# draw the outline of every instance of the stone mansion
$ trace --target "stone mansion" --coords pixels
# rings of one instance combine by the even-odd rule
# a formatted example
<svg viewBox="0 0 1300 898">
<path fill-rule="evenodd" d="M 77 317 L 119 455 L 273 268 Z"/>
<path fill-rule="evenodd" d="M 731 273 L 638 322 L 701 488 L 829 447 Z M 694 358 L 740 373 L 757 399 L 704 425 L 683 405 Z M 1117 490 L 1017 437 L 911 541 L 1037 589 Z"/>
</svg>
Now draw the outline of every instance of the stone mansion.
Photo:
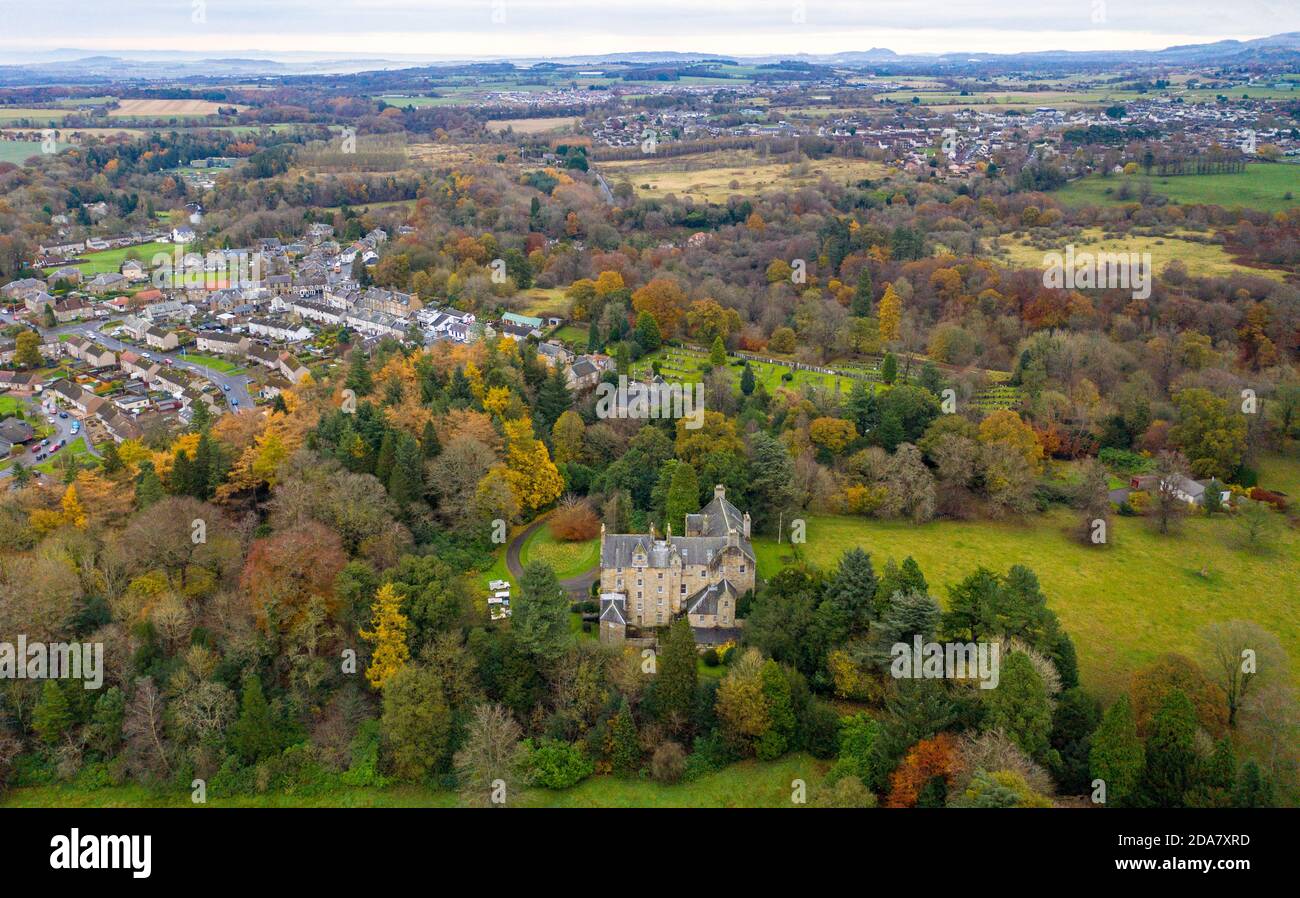
<svg viewBox="0 0 1300 898">
<path fill-rule="evenodd" d="M 676 618 L 686 614 L 696 632 L 697 643 L 721 643 L 736 636 L 736 605 L 739 597 L 755 586 L 755 558 L 750 539 L 750 515 L 739 511 L 726 499 L 724 486 L 717 485 L 711 502 L 697 514 L 687 514 L 684 523 L 684 535 L 674 537 L 671 521 L 662 537 L 656 534 L 652 523 L 649 534 L 606 534 L 602 525 L 600 555 L 600 641 L 619 644 L 626 638 L 628 626 L 647 630 L 671 624 Z"/>
</svg>

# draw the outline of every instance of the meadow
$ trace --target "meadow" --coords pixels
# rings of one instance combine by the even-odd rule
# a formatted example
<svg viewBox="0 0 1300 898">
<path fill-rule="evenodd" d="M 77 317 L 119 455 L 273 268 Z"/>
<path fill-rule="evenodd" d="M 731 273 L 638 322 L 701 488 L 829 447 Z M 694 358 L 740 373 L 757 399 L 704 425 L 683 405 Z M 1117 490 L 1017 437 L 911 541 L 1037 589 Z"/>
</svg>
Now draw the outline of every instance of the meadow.
<svg viewBox="0 0 1300 898">
<path fill-rule="evenodd" d="M 1257 555 L 1239 545 L 1236 523 L 1224 518 L 1188 518 L 1177 535 L 1160 536 L 1141 518 L 1113 517 L 1109 529 L 1109 543 L 1104 549 L 1080 543 L 1069 532 L 1077 522 L 1071 512 L 1059 510 L 1023 521 L 940 521 L 924 524 L 835 516 L 809 516 L 801 556 L 824 569 L 832 568 L 847 549 L 858 546 L 870 553 L 878 569 L 891 557 L 900 562 L 909 555 L 918 562 L 936 599 L 946 606 L 947 588 L 981 566 L 1003 573 L 1017 563 L 1035 571 L 1049 603 L 1076 645 L 1083 684 L 1109 700 L 1123 690 L 1132 672 L 1164 652 L 1198 653 L 1200 628 L 1210 622 L 1240 618 L 1251 620 L 1277 635 L 1294 660 L 1300 663 L 1300 532 L 1280 525 L 1270 550 Z M 765 537 L 754 541 L 760 575 L 772 576 L 791 555 L 791 547 Z M 1293 675 L 1300 683 L 1300 665 L 1293 664 Z M 1280 464 L 1294 471 L 1298 466 L 1294 460 Z"/>
<path fill-rule="evenodd" d="M 825 777 L 829 763 L 798 752 L 770 762 L 743 761 L 685 783 L 665 786 L 648 779 L 594 776 L 567 790 L 523 789 L 516 807 L 655 807 L 672 808 L 703 807 L 769 808 L 792 807 L 792 782 L 797 779 L 805 781 L 810 795 Z M 457 794 L 447 790 L 408 785 L 387 787 L 339 787 L 314 789 L 300 793 L 270 792 L 259 794 L 224 797 L 209 791 L 206 807 L 457 807 Z M 151 789 L 136 785 L 87 788 L 71 785 L 17 787 L 6 791 L 0 801 L 2 807 L 193 807 L 189 790 Z"/>
<path fill-rule="evenodd" d="M 855 183 L 862 180 L 880 178 L 889 171 L 884 164 L 866 160 L 837 157 L 799 161 L 764 159 L 761 155 L 746 151 L 718 151 L 675 158 L 657 158 L 604 162 L 599 167 L 611 182 L 627 179 L 641 197 L 660 196 L 670 193 L 708 203 L 721 203 L 733 195 L 757 195 L 770 190 L 791 190 L 815 185 L 824 177 L 840 183 Z"/>
<path fill-rule="evenodd" d="M 98 274 L 119 272 L 123 263 L 129 259 L 139 260 L 148 270 L 155 255 L 161 253 L 171 256 L 177 248 L 175 244 L 160 242 L 152 242 L 145 244 L 87 253 L 79 257 L 83 260 L 76 265 L 85 277 L 89 278 Z M 55 268 L 47 268 L 46 273 L 52 272 Z"/>
<path fill-rule="evenodd" d="M 43 151 L 41 141 L 15 141 L 5 140 L 0 142 L 0 162 L 11 162 L 17 164 L 24 164 L 30 157 L 42 155 Z M 56 153 L 68 148 L 71 144 L 59 142 L 56 146 Z"/>
<path fill-rule="evenodd" d="M 1180 204 L 1215 204 L 1226 208 L 1245 207 L 1272 212 L 1300 206 L 1296 193 L 1300 191 L 1300 163 L 1256 163 L 1248 165 L 1242 173 L 1170 176 L 1147 175 L 1140 172 L 1131 175 L 1091 176 L 1070 182 L 1052 194 L 1060 202 L 1070 205 L 1109 205 L 1140 202 L 1144 189 Z M 1128 197 L 1121 197 L 1121 191 L 1127 185 Z"/>
<path fill-rule="evenodd" d="M 1002 237 L 995 242 L 994 255 L 1004 264 L 1021 268 L 1042 268 L 1046 252 L 1062 253 L 1067 244 L 1074 245 L 1076 253 L 1149 253 L 1156 274 L 1160 273 L 1168 263 L 1176 259 L 1182 262 L 1192 277 L 1224 277 L 1236 274 L 1247 274 L 1281 281 L 1286 277 L 1283 271 L 1250 267 L 1236 262 L 1223 246 L 1202 241 L 1210 235 L 1197 235 L 1192 232 L 1175 232 L 1168 236 L 1127 235 L 1108 237 L 1101 228 L 1085 228 L 1067 236 L 1053 235 L 1046 239 Z M 1187 239 L 1194 236 L 1201 239 Z"/>
</svg>

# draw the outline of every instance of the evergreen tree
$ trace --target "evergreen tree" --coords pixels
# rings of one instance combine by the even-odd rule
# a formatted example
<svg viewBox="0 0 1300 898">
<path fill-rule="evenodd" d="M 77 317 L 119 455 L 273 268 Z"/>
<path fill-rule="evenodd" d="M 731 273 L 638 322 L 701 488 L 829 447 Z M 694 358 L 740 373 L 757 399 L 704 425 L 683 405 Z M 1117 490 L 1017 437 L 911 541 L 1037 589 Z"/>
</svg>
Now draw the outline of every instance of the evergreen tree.
<svg viewBox="0 0 1300 898">
<path fill-rule="evenodd" d="M 277 722 L 265 698 L 259 677 L 254 674 L 247 677 L 244 683 L 239 718 L 231 725 L 229 739 L 231 748 L 244 763 L 252 764 L 270 757 L 279 751 L 281 743 L 277 729 Z"/>
<path fill-rule="evenodd" d="M 1183 806 L 1186 793 L 1194 786 L 1197 758 L 1195 744 L 1197 721 L 1195 711 L 1185 692 L 1180 689 L 1174 689 L 1167 694 L 1152 720 L 1151 731 L 1146 743 L 1146 770 L 1143 789 L 1145 799 L 1154 806 L 1170 808 Z"/>
<path fill-rule="evenodd" d="M 719 335 L 714 338 L 711 346 L 709 359 L 711 365 L 715 368 L 720 368 L 726 365 L 727 358 L 726 349 L 721 336 Z"/>
<path fill-rule="evenodd" d="M 890 453 L 894 452 L 905 439 L 905 435 L 899 415 L 892 409 L 888 409 L 882 416 L 881 421 L 872 441 Z"/>
<path fill-rule="evenodd" d="M 191 410 L 191 415 L 190 428 L 191 432 L 204 433 L 210 426 L 212 418 L 206 402 L 200 399 L 192 402 L 190 406 Z"/>
<path fill-rule="evenodd" d="M 870 269 L 868 265 L 864 264 L 861 269 L 850 306 L 850 315 L 857 317 L 869 317 L 871 314 L 874 291 Z"/>
<path fill-rule="evenodd" d="M 638 771 L 641 765 L 642 754 L 637 726 L 627 703 L 624 699 L 612 723 L 610 734 L 610 761 L 615 772 L 624 775 L 629 775 Z"/>
<path fill-rule="evenodd" d="M 141 462 L 135 485 L 135 501 L 138 508 L 142 509 L 150 506 L 164 497 L 163 487 L 155 471 L 154 466 L 151 460 L 146 459 Z"/>
<path fill-rule="evenodd" d="M 854 379 L 849 395 L 844 406 L 845 415 L 853 421 L 859 433 L 865 435 L 873 431 L 880 424 L 880 413 L 874 391 L 864 380 Z"/>
<path fill-rule="evenodd" d="M 562 365 L 556 364 L 552 370 L 550 375 L 543 383 L 538 393 L 534 407 L 535 425 L 538 434 L 549 435 L 555 423 L 563 413 L 572 406 L 572 396 L 568 388 L 566 375 Z"/>
<path fill-rule="evenodd" d="M 388 485 L 395 461 L 396 448 L 395 443 L 395 433 L 391 430 L 385 430 L 380 445 L 379 451 L 376 460 L 374 473 L 381 483 Z"/>
<path fill-rule="evenodd" d="M 1272 782 L 1262 772 L 1255 760 L 1248 760 L 1242 767 L 1232 794 L 1232 806 L 1239 808 L 1256 808 L 1273 807 L 1274 801 Z"/>
<path fill-rule="evenodd" d="M 870 556 L 860 548 L 855 547 L 845 552 L 834 575 L 828 583 L 819 612 L 824 639 L 828 647 L 836 646 L 855 636 L 865 636 L 875 615 L 875 600 L 878 584 Z"/>
<path fill-rule="evenodd" d="M 600 334 L 600 330 L 598 322 L 593 315 L 589 325 L 587 344 L 587 351 L 590 353 L 596 353 L 600 351 L 603 345 Z"/>
<path fill-rule="evenodd" d="M 938 603 L 928 594 L 917 592 L 896 593 L 879 621 L 872 628 L 873 655 L 880 663 L 887 666 L 892 662 L 891 648 L 897 643 L 912 644 L 915 636 L 920 635 L 923 642 L 930 641 L 937 632 L 942 615 Z"/>
<path fill-rule="evenodd" d="M 453 408 L 466 408 L 473 404 L 474 398 L 472 388 L 467 376 L 462 368 L 458 367 L 453 373 L 448 391 L 448 397 L 450 404 Z"/>
<path fill-rule="evenodd" d="M 32 712 L 32 728 L 46 745 L 56 745 L 74 721 L 73 711 L 58 680 L 48 679 L 43 683 L 40 697 Z"/>
<path fill-rule="evenodd" d="M 551 566 L 542 561 L 535 561 L 526 566 L 520 579 L 520 595 L 512 610 L 511 631 L 519 645 L 534 656 L 549 660 L 559 657 L 567 648 L 570 641 L 569 626 L 569 601 Z"/>
<path fill-rule="evenodd" d="M 433 458 L 438 456 L 441 452 L 442 448 L 432 421 L 427 421 L 422 432 L 420 443 L 421 450 L 425 458 Z"/>
<path fill-rule="evenodd" d="M 666 498 L 665 511 L 665 528 L 668 524 L 679 525 L 683 528 L 678 533 L 685 534 L 685 516 L 699 512 L 699 486 L 697 474 L 693 466 L 683 461 L 673 466 L 671 480 Z"/>
<path fill-rule="evenodd" d="M 287 415 L 288 411 L 287 406 L 283 397 L 279 392 L 274 397 L 271 404 L 272 411 L 282 414 Z"/>
<path fill-rule="evenodd" d="M 667 630 L 663 638 L 655 684 L 655 698 L 660 720 L 675 733 L 681 733 L 687 729 L 695 714 L 698 686 L 697 654 L 694 631 L 687 617 L 682 615 Z"/>
<path fill-rule="evenodd" d="M 368 360 L 364 352 L 359 349 L 353 349 L 350 355 L 350 363 L 349 370 L 344 386 L 354 391 L 357 396 L 364 396 L 370 394 L 373 389 L 373 380 L 368 365 Z"/>
<path fill-rule="evenodd" d="M 752 437 L 752 475 L 750 481 L 750 511 L 754 527 L 760 529 L 772 529 L 777 527 L 782 511 L 787 522 L 791 519 L 795 495 L 794 490 L 794 464 L 785 446 L 766 432 L 760 431 Z"/>
<path fill-rule="evenodd" d="M 404 506 L 420 498 L 423 491 L 423 460 L 418 443 L 409 434 L 403 433 L 397 438 L 397 446 L 391 471 L 387 484 L 390 497 L 400 506 Z"/>
<path fill-rule="evenodd" d="M 1137 734 L 1136 724 L 1127 694 L 1123 694 L 1107 709 L 1093 737 L 1089 759 L 1092 776 L 1105 782 L 1107 805 L 1123 806 L 1130 801 L 1138 789 L 1145 767 L 1143 744 Z"/>
<path fill-rule="evenodd" d="M 882 382 L 888 385 L 892 385 L 897 378 L 898 370 L 898 366 L 897 359 L 894 354 L 890 352 L 886 352 L 882 361 L 880 374 Z"/>
<path fill-rule="evenodd" d="M 749 396 L 753 394 L 756 384 L 756 378 L 750 365 L 747 362 L 742 370 L 740 381 L 740 387 L 741 391 L 744 396 Z"/>
<path fill-rule="evenodd" d="M 1041 762 L 1047 758 L 1052 721 L 1052 706 L 1043 681 L 1027 654 L 1013 651 L 1002 661 L 998 687 L 987 691 L 985 727 L 1003 729 L 1029 757 Z"/>
<path fill-rule="evenodd" d="M 790 750 L 795 733 L 796 722 L 790 685 L 785 672 L 776 661 L 769 659 L 763 664 L 760 676 L 761 689 L 769 723 L 767 730 L 759 736 L 755 750 L 759 760 L 775 760 Z"/>
<path fill-rule="evenodd" d="M 641 347 L 644 353 L 649 353 L 658 349 L 662 344 L 662 334 L 658 323 L 652 314 L 647 311 L 643 311 L 638 314 L 634 331 L 633 338 Z"/>
<path fill-rule="evenodd" d="M 122 470 L 124 466 L 119 453 L 117 444 L 114 440 L 110 439 L 104 442 L 101 451 L 101 466 L 105 474 L 113 475 Z M 15 476 L 17 476 L 17 470 L 15 465 Z"/>
</svg>

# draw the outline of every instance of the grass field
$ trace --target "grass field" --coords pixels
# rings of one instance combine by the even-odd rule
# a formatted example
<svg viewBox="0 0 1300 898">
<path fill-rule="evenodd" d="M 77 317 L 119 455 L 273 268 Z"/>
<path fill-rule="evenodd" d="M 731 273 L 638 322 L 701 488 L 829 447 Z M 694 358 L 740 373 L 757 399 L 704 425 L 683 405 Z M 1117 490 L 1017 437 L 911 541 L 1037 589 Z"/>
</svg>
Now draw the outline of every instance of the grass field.
<svg viewBox="0 0 1300 898">
<path fill-rule="evenodd" d="M 492 120 L 488 126 L 494 130 L 503 132 L 508 128 L 518 134 L 536 134 L 565 129 L 570 129 L 577 118 L 564 116 L 566 117 L 547 117 L 500 120 Z"/>
<path fill-rule="evenodd" d="M 38 141 L 7 141 L 0 141 L 0 162 L 11 162 L 17 164 L 25 163 L 30 157 L 43 155 L 42 143 Z M 56 152 L 60 152 L 71 145 L 61 142 L 56 144 Z"/>
<path fill-rule="evenodd" d="M 220 357 L 191 353 L 186 353 L 181 359 L 226 374 L 236 374 L 241 373 L 246 369 L 228 360 Z"/>
<path fill-rule="evenodd" d="M 554 538 L 548 526 L 541 526 L 529 536 L 521 548 L 520 559 L 525 566 L 534 561 L 543 561 L 550 565 L 561 580 L 577 576 L 590 570 L 598 564 L 599 548 L 599 539 L 576 542 L 563 542 Z"/>
<path fill-rule="evenodd" d="M 60 457 L 69 453 L 77 457 L 84 467 L 87 463 L 97 464 L 96 459 L 90 454 L 83 437 L 78 436 L 64 448 L 47 461 L 35 466 L 35 470 L 48 474 L 54 475 Z"/>
<path fill-rule="evenodd" d="M 77 265 L 84 277 L 92 277 L 98 274 L 119 272 L 123 263 L 130 258 L 138 259 L 148 270 L 155 254 L 162 253 L 171 256 L 178 247 L 170 243 L 154 242 L 133 246 L 87 253 L 80 257 L 84 260 Z M 56 269 L 48 268 L 46 273 Z M 184 252 L 183 245 L 180 250 Z"/>
<path fill-rule="evenodd" d="M 211 101 L 191 99 L 125 99 L 120 101 L 117 108 L 109 110 L 108 117 L 131 118 L 177 118 L 204 117 L 216 114 L 219 108 L 232 106 L 235 104 L 219 104 Z"/>
<path fill-rule="evenodd" d="M 1129 235 L 1107 238 L 1101 228 L 1085 228 L 1067 237 L 1052 236 L 1035 244 L 1030 236 L 1017 240 L 1008 236 L 999 239 L 995 256 L 1005 264 L 1023 268 L 1042 268 L 1046 252 L 1064 253 L 1066 244 L 1073 244 L 1076 253 L 1150 253 L 1155 275 L 1159 274 L 1170 261 L 1181 260 L 1190 275 L 1198 277 L 1223 277 L 1241 273 L 1278 280 L 1286 278 L 1284 271 L 1256 268 L 1236 263 L 1223 246 L 1183 238 L 1191 232 L 1166 236 L 1145 236 Z"/>
<path fill-rule="evenodd" d="M 1300 163 L 1258 163 L 1248 165 L 1245 172 L 1236 174 L 1192 175 L 1167 177 L 1149 176 L 1141 173 L 1108 177 L 1092 176 L 1071 182 L 1051 194 L 1063 203 L 1074 205 L 1096 204 L 1101 205 L 1139 202 L 1144 188 L 1179 204 L 1212 204 L 1228 207 L 1246 207 L 1272 212 L 1300 206 Z M 1127 185 L 1129 194 L 1126 199 L 1121 196 L 1122 188 Z"/>
<path fill-rule="evenodd" d="M 552 316 L 567 317 L 572 304 L 570 300 L 566 297 L 564 288 L 532 288 L 523 292 L 519 295 L 524 301 L 522 313 L 532 317 L 547 317 Z M 587 334 L 584 330 L 583 334 L 584 340 Z"/>
<path fill-rule="evenodd" d="M 700 350 L 675 347 L 660 349 L 643 357 L 631 366 L 632 377 L 642 378 L 650 375 L 654 361 L 660 363 L 660 374 L 666 381 L 692 383 L 702 381 L 702 367 L 708 364 L 708 355 Z M 792 381 L 784 381 L 783 376 L 792 370 L 791 366 L 755 361 L 750 361 L 756 380 L 762 383 L 770 393 L 779 388 L 796 389 L 809 384 L 833 391 L 837 379 L 836 375 L 806 370 L 795 370 Z M 860 370 L 870 377 L 878 370 L 873 366 L 865 364 L 845 365 L 837 363 L 836 367 L 848 370 Z M 734 364 L 739 358 L 729 356 L 727 369 L 738 386 L 743 368 Z M 852 388 L 854 377 L 838 377 L 840 391 L 847 394 Z M 872 384 L 879 390 L 880 384 Z"/>
<path fill-rule="evenodd" d="M 525 788 L 518 800 L 518 807 L 667 807 L 792 807 L 792 781 L 804 780 L 810 793 L 823 780 L 830 765 L 805 754 L 792 754 L 772 762 L 744 761 L 684 784 L 662 785 L 649 780 L 596 776 L 564 791 Z M 453 792 L 416 786 L 398 786 L 387 788 L 343 788 L 304 795 L 272 793 L 224 798 L 209 791 L 206 807 L 456 807 L 459 801 Z M 21 787 L 8 790 L 0 801 L 2 807 L 193 807 L 189 791 L 160 791 L 132 785 L 89 790 L 70 786 Z"/>
<path fill-rule="evenodd" d="M 956 583 L 981 565 L 1003 573 L 1015 563 L 1034 569 L 1051 606 L 1076 644 L 1083 684 L 1109 698 L 1125 688 L 1132 671 L 1164 652 L 1197 652 L 1199 628 L 1213 621 L 1246 618 L 1275 633 L 1295 661 L 1291 670 L 1300 683 L 1300 532 L 1282 527 L 1271 552 L 1259 556 L 1237 547 L 1235 523 L 1224 519 L 1188 518 L 1179 535 L 1159 536 L 1142 519 L 1114 517 L 1109 528 L 1110 546 L 1101 549 L 1079 543 L 1068 534 L 1075 516 L 1059 511 L 1022 522 L 935 522 L 924 524 L 828 516 L 808 516 L 804 557 L 825 569 L 834 566 L 845 550 L 857 545 L 871 554 L 878 570 L 890 556 L 901 562 L 908 554 L 916 559 L 941 605 L 947 602 L 947 585 Z M 760 573 L 768 577 L 779 569 L 790 548 L 762 538 L 754 542 Z"/>
<path fill-rule="evenodd" d="M 0 106 L 0 123 L 11 124 L 22 122 L 34 125 L 54 125 L 60 123 L 69 114 L 69 110 L 61 109 L 9 106 Z"/>
<path fill-rule="evenodd" d="M 773 189 L 794 189 L 815 185 L 824 177 L 842 183 L 882 177 L 888 170 L 885 165 L 867 160 L 832 157 L 793 164 L 789 161 L 765 161 L 757 154 L 745 151 L 729 152 L 720 151 L 683 157 L 662 159 L 651 156 L 644 159 L 600 163 L 600 169 L 612 183 L 627 179 L 642 197 L 674 194 L 683 198 L 689 196 L 701 202 L 722 203 L 731 195 L 756 195 Z"/>
</svg>

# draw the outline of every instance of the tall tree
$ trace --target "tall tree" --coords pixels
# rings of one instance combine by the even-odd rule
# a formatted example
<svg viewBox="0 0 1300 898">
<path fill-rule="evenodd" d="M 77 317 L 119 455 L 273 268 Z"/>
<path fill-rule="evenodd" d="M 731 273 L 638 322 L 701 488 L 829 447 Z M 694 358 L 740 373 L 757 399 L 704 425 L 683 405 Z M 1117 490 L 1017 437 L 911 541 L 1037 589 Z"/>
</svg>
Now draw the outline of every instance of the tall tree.
<svg viewBox="0 0 1300 898">
<path fill-rule="evenodd" d="M 520 595 L 512 610 L 511 629 L 519 645 L 534 655 L 547 660 L 555 660 L 567 649 L 571 640 L 568 625 L 569 601 L 551 566 L 542 561 L 534 561 L 525 567 L 520 582 Z"/>
</svg>

